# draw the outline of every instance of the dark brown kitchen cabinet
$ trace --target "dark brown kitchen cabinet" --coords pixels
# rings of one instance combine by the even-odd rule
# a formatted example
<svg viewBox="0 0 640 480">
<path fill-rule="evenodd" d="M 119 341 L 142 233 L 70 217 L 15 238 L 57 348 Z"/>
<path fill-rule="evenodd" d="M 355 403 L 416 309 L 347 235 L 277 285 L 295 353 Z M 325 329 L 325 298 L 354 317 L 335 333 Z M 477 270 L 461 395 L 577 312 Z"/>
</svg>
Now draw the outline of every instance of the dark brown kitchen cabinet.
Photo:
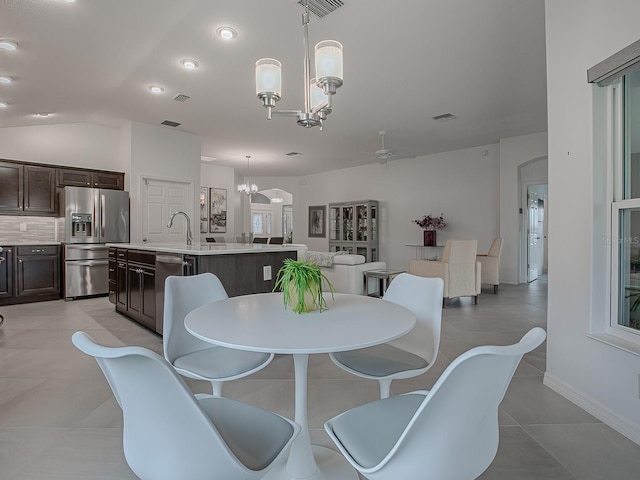
<svg viewBox="0 0 640 480">
<path fill-rule="evenodd" d="M 56 206 L 56 169 L 54 168 L 29 165 L 24 165 L 24 214 L 52 215 L 57 213 Z"/>
<path fill-rule="evenodd" d="M 110 302 L 115 305 L 117 300 L 117 250 L 114 248 L 109 248 L 108 253 L 108 298 Z"/>
<path fill-rule="evenodd" d="M 60 293 L 60 251 L 58 246 L 52 245 L 44 246 L 17 246 L 15 280 L 16 278 L 16 297 L 36 297 L 43 296 L 47 298 L 58 298 Z"/>
<path fill-rule="evenodd" d="M 13 247 L 0 247 L 0 299 L 8 298 L 14 296 L 13 281 Z"/>
<path fill-rule="evenodd" d="M 115 288 L 116 310 L 149 328 L 156 331 L 156 305 L 155 282 L 155 253 L 145 251 L 116 249 L 116 281 Z"/>
<path fill-rule="evenodd" d="M 116 310 L 126 313 L 127 309 L 127 249 L 121 249 L 109 248 L 109 258 L 111 262 L 112 255 L 113 253 L 116 262 L 115 269 L 116 267 L 115 292 L 115 300 Z"/>
<path fill-rule="evenodd" d="M 56 207 L 56 193 L 55 168 L 2 161 L 0 165 L 0 213 L 10 214 L 51 216 L 57 214 Z"/>
<path fill-rule="evenodd" d="M 23 214 L 23 182 L 24 170 L 23 165 L 14 163 L 4 162 L 0 162 L 0 212 L 10 214 Z"/>
<path fill-rule="evenodd" d="M 116 172 L 107 172 L 81 169 L 67 168 L 57 168 L 57 184 L 59 187 L 70 186 L 74 186 L 124 190 L 124 174 Z"/>
</svg>

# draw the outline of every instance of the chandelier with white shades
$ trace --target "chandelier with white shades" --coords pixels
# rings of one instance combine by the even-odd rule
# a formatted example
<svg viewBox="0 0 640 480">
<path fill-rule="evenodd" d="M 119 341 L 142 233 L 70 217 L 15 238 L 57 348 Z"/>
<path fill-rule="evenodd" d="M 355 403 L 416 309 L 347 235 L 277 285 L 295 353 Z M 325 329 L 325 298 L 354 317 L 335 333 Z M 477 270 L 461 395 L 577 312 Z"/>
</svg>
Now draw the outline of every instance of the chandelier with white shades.
<svg viewBox="0 0 640 480">
<path fill-rule="evenodd" d="M 237 186 L 238 192 L 242 193 L 248 196 L 258 192 L 258 188 L 256 184 L 242 183 Z M 249 176 L 249 161 L 252 156 L 246 155 L 247 163 L 247 180 Z"/>
<path fill-rule="evenodd" d="M 274 110 L 275 104 L 281 99 L 281 64 L 278 60 L 271 58 L 262 58 L 256 62 L 256 92 L 257 96 L 268 110 L 267 118 L 271 120 L 272 116 L 296 116 L 298 125 L 308 128 L 319 126 L 323 131 L 324 121 L 332 109 L 332 98 L 336 91 L 343 83 L 343 70 L 342 43 L 332 40 L 320 41 L 315 47 L 315 78 L 311 78 L 308 36 L 309 8 L 307 0 L 302 18 L 304 49 L 304 111 L 298 110 Z"/>
</svg>

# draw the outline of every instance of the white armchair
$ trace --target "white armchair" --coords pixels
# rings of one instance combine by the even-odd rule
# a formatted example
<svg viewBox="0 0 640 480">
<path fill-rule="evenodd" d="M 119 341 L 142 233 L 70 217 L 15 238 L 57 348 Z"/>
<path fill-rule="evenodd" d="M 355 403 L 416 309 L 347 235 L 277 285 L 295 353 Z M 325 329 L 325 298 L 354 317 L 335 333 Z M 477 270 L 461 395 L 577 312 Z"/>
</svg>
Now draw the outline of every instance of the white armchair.
<svg viewBox="0 0 640 480">
<path fill-rule="evenodd" d="M 503 244 L 503 238 L 498 237 L 493 241 L 487 254 L 481 254 L 477 255 L 477 260 L 482 264 L 481 277 L 481 283 L 493 285 L 494 293 L 496 295 L 499 286 L 500 260 Z"/>
<path fill-rule="evenodd" d="M 477 250 L 477 240 L 447 240 L 441 260 L 437 261 L 411 260 L 409 266 L 409 273 L 425 277 L 438 277 L 444 279 L 443 308 L 446 304 L 446 299 L 464 296 L 472 296 L 477 305 L 477 297 L 481 292 L 481 263 L 476 260 Z"/>
</svg>

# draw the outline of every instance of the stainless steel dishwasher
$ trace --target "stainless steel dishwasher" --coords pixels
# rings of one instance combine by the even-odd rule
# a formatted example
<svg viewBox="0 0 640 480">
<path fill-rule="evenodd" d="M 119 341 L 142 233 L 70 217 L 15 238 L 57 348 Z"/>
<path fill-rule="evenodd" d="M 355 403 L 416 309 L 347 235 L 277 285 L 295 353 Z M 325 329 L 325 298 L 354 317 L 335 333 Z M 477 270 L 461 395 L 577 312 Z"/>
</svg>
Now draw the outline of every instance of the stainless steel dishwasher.
<svg viewBox="0 0 640 480">
<path fill-rule="evenodd" d="M 184 259 L 182 254 L 174 254 L 156 253 L 155 262 L 156 269 L 155 274 L 156 311 L 156 331 L 161 335 L 163 331 L 164 303 L 164 287 L 165 281 L 168 276 L 180 276 L 192 274 L 192 269 L 189 268 L 189 262 Z"/>
</svg>

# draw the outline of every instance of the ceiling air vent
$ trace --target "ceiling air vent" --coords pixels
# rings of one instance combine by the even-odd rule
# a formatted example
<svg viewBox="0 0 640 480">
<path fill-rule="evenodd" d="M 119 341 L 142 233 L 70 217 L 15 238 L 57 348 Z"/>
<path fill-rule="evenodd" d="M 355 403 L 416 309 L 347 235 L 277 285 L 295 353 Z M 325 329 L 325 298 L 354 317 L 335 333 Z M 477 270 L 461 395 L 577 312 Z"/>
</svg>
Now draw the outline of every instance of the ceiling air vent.
<svg viewBox="0 0 640 480">
<path fill-rule="evenodd" d="M 178 94 L 172 99 L 179 102 L 184 102 L 191 98 L 192 97 L 182 94 Z"/>
<path fill-rule="evenodd" d="M 160 123 L 163 125 L 172 127 L 176 127 L 180 125 L 180 123 L 167 120 L 164 121 Z"/>
<path fill-rule="evenodd" d="M 310 12 L 319 18 L 321 18 L 327 15 L 345 4 L 340 0 L 308 0 L 309 10 Z M 298 0 L 298 4 L 304 7 L 305 3 L 305 0 Z"/>
<path fill-rule="evenodd" d="M 287 153 L 284 155 L 292 157 L 294 156 L 301 155 L 301 153 L 293 151 L 288 153 Z"/>
<path fill-rule="evenodd" d="M 446 114 L 443 114 L 432 117 L 435 120 L 441 122 L 443 122 L 455 119 L 456 118 L 453 114 L 449 113 L 444 113 Z"/>
</svg>

